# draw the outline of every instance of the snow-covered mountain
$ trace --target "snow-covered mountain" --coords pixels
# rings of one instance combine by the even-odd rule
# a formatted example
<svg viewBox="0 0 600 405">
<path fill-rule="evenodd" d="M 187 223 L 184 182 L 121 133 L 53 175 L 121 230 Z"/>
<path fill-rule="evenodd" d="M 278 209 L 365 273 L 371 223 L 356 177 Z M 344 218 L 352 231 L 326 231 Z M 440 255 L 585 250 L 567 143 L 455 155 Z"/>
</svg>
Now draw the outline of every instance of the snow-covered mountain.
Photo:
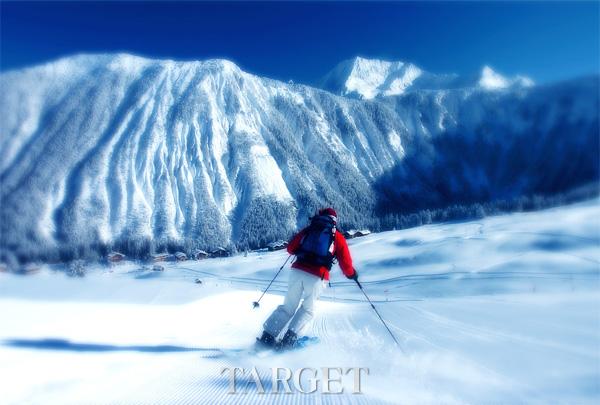
<svg viewBox="0 0 600 405">
<path fill-rule="evenodd" d="M 534 186 L 540 178 L 560 191 L 597 177 L 598 99 L 598 76 L 545 87 L 516 85 L 488 70 L 474 86 L 442 86 L 455 76 L 432 77 L 409 64 L 370 61 L 356 78 L 355 89 L 379 88 L 383 79 L 388 96 L 370 100 L 342 97 L 325 90 L 271 80 L 246 73 L 230 61 L 179 62 L 120 55 L 77 55 L 40 66 L 0 74 L 0 108 L 1 116 L 0 153 L 1 249 L 24 256 L 46 252 L 67 252 L 65 256 L 117 242 L 124 251 L 144 251 L 152 244 L 214 247 L 234 242 L 240 247 L 255 246 L 286 236 L 320 205 L 334 204 L 345 226 L 378 228 L 382 196 L 388 207 L 397 195 L 404 195 L 405 163 L 424 155 L 423 163 L 442 171 L 446 160 L 451 171 L 460 170 L 460 176 L 444 175 L 456 190 L 493 190 L 496 184 L 509 185 L 516 168 L 527 174 L 514 181 L 519 194 L 540 190 Z M 422 195 L 432 185 L 423 180 L 434 174 L 421 172 L 410 184 L 415 195 Z M 446 139 L 461 139 L 459 151 L 439 144 Z M 457 170 L 457 160 L 466 149 L 469 159 Z M 415 87 L 419 79 L 437 85 Z M 382 188 L 382 179 L 392 181 Z M 485 153 L 476 154 L 482 144 Z"/>
<path fill-rule="evenodd" d="M 484 66 L 481 73 L 478 83 L 479 86 L 484 89 L 493 90 L 505 89 L 515 87 L 529 87 L 534 85 L 534 81 L 529 78 L 524 76 L 518 75 L 512 78 L 507 78 L 496 72 L 490 66 Z"/>
<path fill-rule="evenodd" d="M 480 74 L 472 77 L 461 77 L 455 74 L 434 74 L 427 72 L 412 64 L 399 61 L 393 62 L 356 57 L 342 62 L 323 78 L 320 86 L 336 94 L 363 99 L 373 99 L 379 97 L 402 95 L 407 92 L 415 90 L 444 90 L 460 88 L 476 88 L 488 90 L 497 90 L 533 86 L 533 81 L 529 78 L 522 76 L 507 78 L 496 72 L 490 66 L 484 66 Z"/>
<path fill-rule="evenodd" d="M 285 235 L 296 226 L 296 218 L 304 218 L 323 201 L 335 202 L 347 219 L 363 217 L 354 207 L 366 208 L 375 206 L 368 186 L 402 157 L 401 144 L 395 130 L 402 125 L 386 107 L 347 100 L 310 87 L 289 85 L 247 74 L 229 61 L 183 62 L 151 60 L 128 55 L 83 55 L 20 71 L 1 75 L 0 110 L 3 116 L 1 144 L 2 223 L 5 245 L 21 244 L 24 235 L 31 235 L 31 245 L 67 245 L 135 239 L 181 240 L 188 237 L 208 248 L 227 243 L 231 238 L 244 242 L 249 236 L 262 235 L 261 243 Z M 388 114 L 389 118 L 375 123 L 374 115 Z M 265 224 L 264 215 L 276 222 Z"/>
</svg>

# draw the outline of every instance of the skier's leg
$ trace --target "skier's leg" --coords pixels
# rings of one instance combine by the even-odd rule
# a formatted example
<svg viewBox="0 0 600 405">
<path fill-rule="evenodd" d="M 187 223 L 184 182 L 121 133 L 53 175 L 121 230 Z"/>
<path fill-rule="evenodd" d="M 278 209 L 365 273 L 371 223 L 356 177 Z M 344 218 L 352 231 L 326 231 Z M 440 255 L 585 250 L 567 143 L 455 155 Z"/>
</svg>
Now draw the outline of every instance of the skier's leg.
<svg viewBox="0 0 600 405">
<path fill-rule="evenodd" d="M 288 329 L 293 332 L 298 336 L 302 333 L 308 324 L 312 319 L 314 315 L 315 302 L 318 298 L 326 284 L 326 281 L 319 278 L 306 272 L 303 276 L 303 300 L 302 304 L 291 320 L 290 324 Z"/>
<path fill-rule="evenodd" d="M 288 282 L 288 290 L 283 304 L 278 306 L 275 310 L 265 322 L 263 326 L 264 330 L 272 336 L 276 338 L 294 314 L 302 297 L 303 287 L 302 279 L 300 274 L 305 272 L 298 270 L 291 270 Z"/>
</svg>

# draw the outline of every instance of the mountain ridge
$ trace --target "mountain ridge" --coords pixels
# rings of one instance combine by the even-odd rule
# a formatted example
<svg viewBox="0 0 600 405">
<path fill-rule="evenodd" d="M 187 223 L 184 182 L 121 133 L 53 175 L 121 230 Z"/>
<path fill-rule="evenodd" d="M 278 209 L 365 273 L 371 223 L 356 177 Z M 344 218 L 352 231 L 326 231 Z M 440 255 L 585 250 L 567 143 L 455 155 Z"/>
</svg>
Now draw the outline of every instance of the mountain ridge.
<svg viewBox="0 0 600 405">
<path fill-rule="evenodd" d="M 477 75 L 468 75 L 463 77 L 456 74 L 434 74 L 426 71 L 411 63 L 400 61 L 389 61 L 356 57 L 341 62 L 322 78 L 318 86 L 335 94 L 362 99 L 372 99 L 390 96 L 398 96 L 410 91 L 425 90 L 444 90 L 466 88 L 489 90 L 503 90 L 518 87 L 530 87 L 535 84 L 530 78 L 520 75 L 511 78 L 503 76 L 487 65 L 483 66 L 481 72 Z"/>
<path fill-rule="evenodd" d="M 77 251 L 98 243 L 105 245 L 118 242 L 139 245 L 176 243 L 210 248 L 233 243 L 240 248 L 257 247 L 276 239 L 288 237 L 316 208 L 325 204 L 337 206 L 343 226 L 379 228 L 380 204 L 379 180 L 425 145 L 434 145 L 433 140 L 465 127 L 463 137 L 470 142 L 480 142 L 479 127 L 488 125 L 492 139 L 507 131 L 511 142 L 529 139 L 528 128 L 547 135 L 561 124 L 570 132 L 574 127 L 568 118 L 585 122 L 586 132 L 567 142 L 571 149 L 591 138 L 589 126 L 597 120 L 597 79 L 576 80 L 572 84 L 510 88 L 500 92 L 463 89 L 426 90 L 369 100 L 345 97 L 305 85 L 287 83 L 246 73 L 232 62 L 219 59 L 191 62 L 156 60 L 124 54 L 104 54 L 64 58 L 50 64 L 0 74 L 0 107 L 3 117 L 0 152 L 4 159 L 0 165 L 1 249 L 26 256 L 48 251 Z M 564 142 L 564 134 L 543 138 L 543 146 Z"/>
</svg>

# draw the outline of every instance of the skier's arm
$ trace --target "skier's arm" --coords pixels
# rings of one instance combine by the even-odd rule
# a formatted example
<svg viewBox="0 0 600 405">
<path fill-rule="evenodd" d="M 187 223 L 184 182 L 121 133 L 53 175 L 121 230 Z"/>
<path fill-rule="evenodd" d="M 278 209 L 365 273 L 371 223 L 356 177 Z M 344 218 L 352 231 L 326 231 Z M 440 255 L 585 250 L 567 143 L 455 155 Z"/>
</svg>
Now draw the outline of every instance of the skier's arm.
<svg viewBox="0 0 600 405">
<path fill-rule="evenodd" d="M 302 231 L 295 235 L 289 243 L 287 247 L 287 250 L 290 255 L 295 255 L 300 245 L 305 232 L 304 228 Z"/>
<path fill-rule="evenodd" d="M 343 235 L 338 231 L 336 231 L 335 242 L 335 254 L 338 261 L 340 267 L 345 276 L 349 278 L 353 277 L 355 273 L 353 266 L 352 260 L 347 243 Z"/>
</svg>

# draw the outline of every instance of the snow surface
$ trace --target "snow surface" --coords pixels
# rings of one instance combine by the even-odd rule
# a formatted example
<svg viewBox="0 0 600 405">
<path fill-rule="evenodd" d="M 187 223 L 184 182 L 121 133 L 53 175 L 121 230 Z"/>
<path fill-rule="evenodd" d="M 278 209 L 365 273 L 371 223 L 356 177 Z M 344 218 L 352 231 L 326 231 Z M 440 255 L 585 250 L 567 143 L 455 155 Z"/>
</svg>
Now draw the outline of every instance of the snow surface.
<svg viewBox="0 0 600 405">
<path fill-rule="evenodd" d="M 80 404 L 85 403 L 252 403 L 261 400 L 278 403 L 500 403 L 546 403 L 595 404 L 600 398 L 600 201 L 593 201 L 532 213 L 521 213 L 468 222 L 440 224 L 376 234 L 348 241 L 363 285 L 402 346 L 397 349 L 355 285 L 334 269 L 331 285 L 321 299 L 310 334 L 320 337 L 322 343 L 302 351 L 262 357 L 222 354 L 225 349 L 250 347 L 267 315 L 282 301 L 287 268 L 255 311 L 251 306 L 287 255 L 283 252 L 260 252 L 223 259 L 165 264 L 165 272 L 153 272 L 132 262 L 109 268 L 92 266 L 84 279 L 72 279 L 48 265 L 39 274 L 23 277 L 0 273 L 0 388 L 2 403 Z M 371 373 L 363 381 L 364 395 L 331 395 L 318 398 L 308 395 L 227 395 L 228 380 L 219 374 L 222 367 L 257 367 L 263 374 L 271 367 L 368 367 Z"/>
</svg>

